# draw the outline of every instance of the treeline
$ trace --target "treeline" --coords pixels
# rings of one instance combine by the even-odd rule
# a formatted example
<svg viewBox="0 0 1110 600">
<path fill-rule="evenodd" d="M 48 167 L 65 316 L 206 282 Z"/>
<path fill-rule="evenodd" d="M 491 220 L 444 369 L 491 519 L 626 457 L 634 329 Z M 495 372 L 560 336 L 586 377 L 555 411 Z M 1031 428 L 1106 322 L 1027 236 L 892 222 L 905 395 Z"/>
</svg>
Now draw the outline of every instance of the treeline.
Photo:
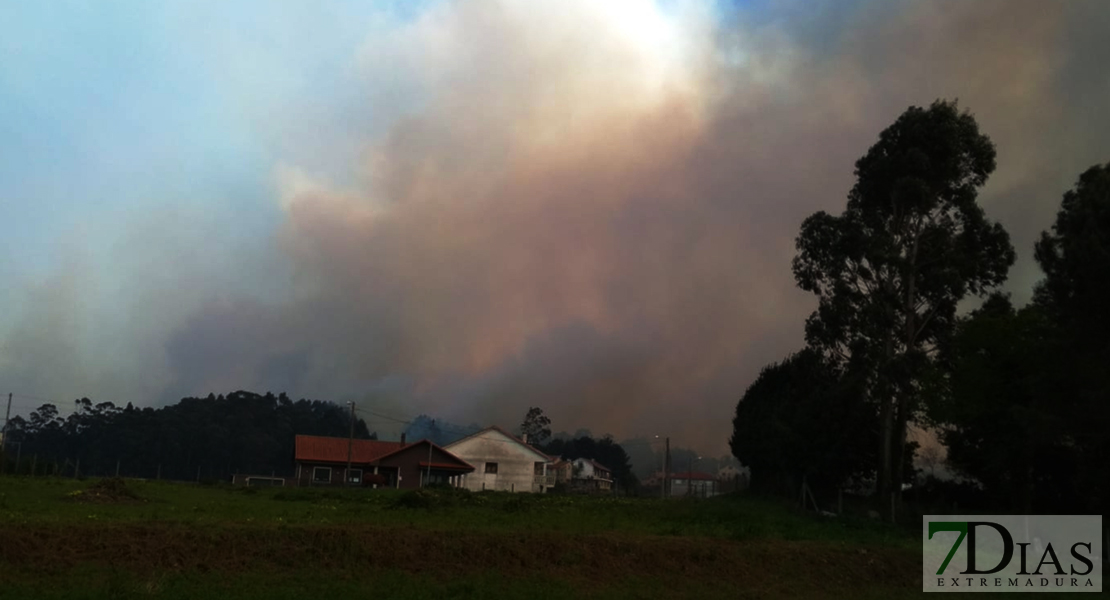
<svg viewBox="0 0 1110 600">
<path fill-rule="evenodd" d="M 988 220 L 975 198 L 995 166 L 995 148 L 969 113 L 958 111 L 955 103 L 939 101 L 927 108 L 910 107 L 856 164 L 856 182 L 840 217 L 819 212 L 802 223 L 793 270 L 798 286 L 817 295 L 818 307 L 806 322 L 806 348 L 764 369 L 738 402 L 730 444 L 735 456 L 752 469 L 752 488 L 797 495 L 802 481 L 819 490 L 873 487 L 874 505 L 890 518 L 901 501 L 903 487 L 918 480 L 912 465 L 916 444 L 907 440 L 910 426 L 934 431 L 947 449 L 947 466 L 969 480 L 981 507 L 1025 513 L 1102 513 L 1110 474 L 1107 428 L 1110 414 L 1110 165 L 1090 167 L 1064 197 L 1055 222 L 1035 245 L 1035 259 L 1044 273 L 1029 305 L 1018 308 L 998 290 L 1016 256 L 1003 227 Z M 981 308 L 961 317 L 956 309 L 970 297 L 984 298 Z"/>
<path fill-rule="evenodd" d="M 63 419 L 54 404 L 44 404 L 26 418 L 12 417 L 8 430 L 9 442 L 5 468 L 10 473 L 18 455 L 20 472 L 30 472 L 33 464 L 38 473 L 100 476 L 120 474 L 125 476 L 187 480 L 225 480 L 235 473 L 292 475 L 294 455 L 294 435 L 301 434 L 348 437 L 351 423 L 348 408 L 328 402 L 304 399 L 293 401 L 286 396 L 239 391 L 226 395 L 210 395 L 205 398 L 184 398 L 176 404 L 158 408 L 119 407 L 110 402 L 94 403 L 86 397 L 76 401 L 76 410 Z M 355 419 L 355 437 L 375 439 L 362 419 Z"/>
</svg>

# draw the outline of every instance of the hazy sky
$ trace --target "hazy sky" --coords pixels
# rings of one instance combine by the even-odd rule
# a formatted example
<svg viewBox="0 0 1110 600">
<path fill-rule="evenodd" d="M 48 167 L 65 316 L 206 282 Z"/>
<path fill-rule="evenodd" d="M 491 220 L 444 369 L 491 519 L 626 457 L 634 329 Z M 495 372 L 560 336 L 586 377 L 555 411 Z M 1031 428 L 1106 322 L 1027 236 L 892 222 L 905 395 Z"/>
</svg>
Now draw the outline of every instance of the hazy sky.
<svg viewBox="0 0 1110 600">
<path fill-rule="evenodd" d="M 1109 160 L 1110 3 L 1098 0 L 684 2 L 680 1 L 226 2 L 192 0 L 159 2 L 12 2 L 0 4 L 0 304 L 0 392 L 15 391 L 19 413 L 47 398 L 68 404 L 78 397 L 155 406 L 187 396 L 246 389 L 364 404 L 400 416 L 427 412 L 460 422 L 517 424 L 528 406 L 542 406 L 560 429 L 635 435 L 669 434 L 681 443 L 723 453 L 735 403 L 762 366 L 798 348 L 813 298 L 795 288 L 789 268 L 799 224 L 812 211 L 843 209 L 854 162 L 904 109 L 956 97 L 998 146 L 998 168 L 979 200 L 1010 232 L 1019 256 L 1007 288 L 1023 303 L 1038 277 L 1031 246 L 1082 169 Z"/>
</svg>

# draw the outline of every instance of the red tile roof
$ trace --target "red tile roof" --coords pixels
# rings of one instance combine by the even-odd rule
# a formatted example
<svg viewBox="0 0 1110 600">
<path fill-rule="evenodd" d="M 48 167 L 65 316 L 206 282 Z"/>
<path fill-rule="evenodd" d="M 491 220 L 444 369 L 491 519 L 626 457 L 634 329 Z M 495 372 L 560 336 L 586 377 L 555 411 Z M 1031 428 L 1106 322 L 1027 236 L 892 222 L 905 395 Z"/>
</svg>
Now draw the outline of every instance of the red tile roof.
<svg viewBox="0 0 1110 600">
<path fill-rule="evenodd" d="M 348 439 L 318 436 L 296 435 L 295 440 L 295 461 L 326 462 L 346 463 L 348 459 Z M 356 463 L 370 463 L 405 446 L 400 442 L 392 442 L 372 440 L 352 440 L 351 445 L 351 462 Z"/>
</svg>

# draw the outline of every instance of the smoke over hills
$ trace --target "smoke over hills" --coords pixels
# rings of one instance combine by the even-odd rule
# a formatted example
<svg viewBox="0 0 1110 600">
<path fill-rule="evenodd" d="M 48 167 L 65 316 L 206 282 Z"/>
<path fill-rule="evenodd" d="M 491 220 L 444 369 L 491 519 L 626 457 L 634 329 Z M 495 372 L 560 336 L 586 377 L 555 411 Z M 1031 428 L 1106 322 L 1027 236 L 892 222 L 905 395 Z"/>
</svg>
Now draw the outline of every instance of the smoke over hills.
<svg viewBox="0 0 1110 600">
<path fill-rule="evenodd" d="M 543 406 L 558 427 L 616 434 L 666 433 L 686 444 L 722 451 L 735 402 L 763 365 L 802 345 L 802 322 L 815 303 L 794 287 L 789 267 L 798 226 L 814 210 L 840 211 L 852 180 L 852 165 L 905 107 L 957 96 L 997 144 L 999 168 L 980 201 L 1007 227 L 1020 254 L 1010 285 L 1022 301 L 1038 277 L 1030 250 L 1035 234 L 1049 226 L 1063 192 L 1085 166 L 1104 160 L 1110 80 L 1100 62 L 1110 7 L 1100 2 L 1073 2 L 1048 9 L 1036 2 L 915 3 L 841 2 L 803 13 L 800 3 L 742 6 L 726 14 L 687 3 L 661 8 L 651 1 L 473 2 L 435 4 L 405 22 L 382 20 L 350 54 L 350 66 L 364 86 L 355 91 L 319 89 L 317 102 L 351 127 L 332 139 L 297 122 L 273 124 L 286 146 L 312 148 L 310 160 L 291 151 L 274 170 L 274 228 L 210 247 L 202 233 L 165 240 L 149 232 L 182 224 L 164 207 L 114 233 L 121 255 L 147 254 L 150 259 L 72 267 L 30 284 L 0 348 L 0 369 L 14 387 L 36 393 L 141 403 L 229 389 L 286 390 L 293 396 L 367 399 L 406 415 L 427 412 L 462 421 L 517 422 L 528 406 Z M 90 284 L 106 302 L 88 306 L 81 296 L 98 270 L 111 270 L 119 289 Z"/>
</svg>

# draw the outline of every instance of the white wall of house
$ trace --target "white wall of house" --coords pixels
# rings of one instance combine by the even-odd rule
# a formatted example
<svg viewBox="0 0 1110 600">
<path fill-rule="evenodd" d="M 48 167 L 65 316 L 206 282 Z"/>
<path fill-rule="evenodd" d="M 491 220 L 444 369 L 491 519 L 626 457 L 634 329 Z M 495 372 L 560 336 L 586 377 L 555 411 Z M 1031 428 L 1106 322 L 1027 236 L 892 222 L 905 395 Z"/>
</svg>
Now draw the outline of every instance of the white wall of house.
<svg viewBox="0 0 1110 600">
<path fill-rule="evenodd" d="M 601 491 L 610 491 L 612 488 L 612 474 L 608 470 L 597 467 L 591 460 L 580 458 L 573 461 L 573 466 L 572 485 L 579 487 Z"/>
<path fill-rule="evenodd" d="M 594 466 L 591 462 L 585 459 L 580 458 L 574 460 L 573 465 L 572 477 L 575 479 L 592 479 L 597 477 Z"/>
<path fill-rule="evenodd" d="M 717 475 L 719 479 L 726 480 L 735 478 L 739 476 L 741 472 L 739 468 L 733 465 L 725 465 L 719 469 Z"/>
<path fill-rule="evenodd" d="M 573 461 L 573 473 L 572 477 L 575 479 L 593 479 L 612 480 L 612 474 L 608 471 L 603 471 L 595 467 L 594 463 L 588 459 L 580 458 Z"/>
<path fill-rule="evenodd" d="M 536 463 L 541 463 L 541 476 L 547 472 L 548 458 L 500 431 L 490 428 L 469 437 L 445 446 L 447 450 L 475 467 L 475 471 L 462 477 L 461 486 L 473 491 L 491 490 L 521 492 L 544 492 L 547 488 L 537 485 Z M 497 465 L 493 470 L 488 465 Z"/>
</svg>

